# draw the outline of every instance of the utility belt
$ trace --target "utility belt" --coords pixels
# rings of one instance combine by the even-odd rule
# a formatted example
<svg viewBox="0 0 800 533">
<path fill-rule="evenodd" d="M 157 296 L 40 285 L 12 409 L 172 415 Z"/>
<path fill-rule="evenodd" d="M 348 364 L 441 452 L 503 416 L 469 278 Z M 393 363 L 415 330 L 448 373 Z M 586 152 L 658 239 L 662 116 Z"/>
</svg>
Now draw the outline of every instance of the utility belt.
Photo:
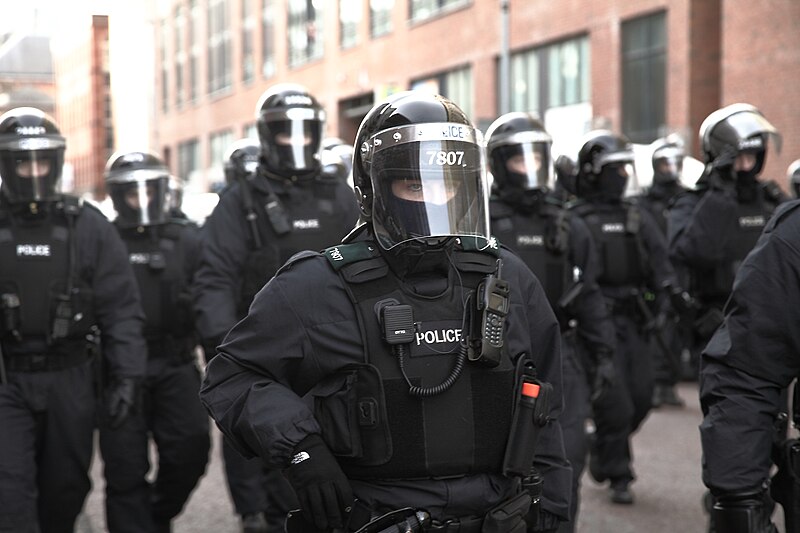
<svg viewBox="0 0 800 533">
<path fill-rule="evenodd" d="M 93 357 L 93 352 L 87 349 L 82 349 L 64 354 L 28 354 L 6 355 L 3 357 L 6 370 L 10 372 L 22 372 L 26 373 L 60 371 L 75 367 L 87 362 Z"/>
<path fill-rule="evenodd" d="M 389 512 L 376 517 L 377 513 L 357 500 L 353 504 L 347 518 L 344 531 L 355 533 L 382 533 L 394 531 L 408 533 L 526 533 L 528 520 L 534 521 L 538 515 L 539 498 L 525 490 L 496 504 L 483 516 L 454 517 L 443 521 L 434 520 L 427 511 L 408 507 Z M 318 530 L 306 522 L 300 512 L 293 511 L 287 516 L 285 533 L 318 533 Z"/>
</svg>

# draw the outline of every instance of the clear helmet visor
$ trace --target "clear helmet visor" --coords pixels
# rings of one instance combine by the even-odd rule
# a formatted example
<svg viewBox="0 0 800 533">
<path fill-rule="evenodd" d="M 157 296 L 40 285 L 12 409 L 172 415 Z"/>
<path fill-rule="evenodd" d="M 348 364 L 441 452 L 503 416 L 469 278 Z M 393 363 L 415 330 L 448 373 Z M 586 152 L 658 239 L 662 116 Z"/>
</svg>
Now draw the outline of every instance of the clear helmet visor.
<svg viewBox="0 0 800 533">
<path fill-rule="evenodd" d="M 266 160 L 274 170 L 304 173 L 318 169 L 320 165 L 320 156 L 324 125 L 324 113 L 316 110 L 300 108 L 291 108 L 281 112 L 265 113 L 260 126 L 260 135 L 262 139 L 262 144 L 266 142 L 264 149 Z"/>
<path fill-rule="evenodd" d="M 9 150 L 3 155 L 0 167 L 0 180 L 2 180 L 6 195 L 13 201 L 44 201 L 53 199 L 56 195 L 61 175 L 60 163 L 61 159 L 60 152 L 56 150 L 42 150 L 20 151 Z"/>
<path fill-rule="evenodd" d="M 118 223 L 126 227 L 147 226 L 165 223 L 169 217 L 169 210 L 171 206 L 171 196 L 169 184 L 169 176 L 153 171 L 141 170 L 129 174 L 130 178 L 123 181 L 117 181 L 109 180 L 109 186 L 114 207 L 118 214 Z"/>
<path fill-rule="evenodd" d="M 368 141 L 370 170 L 374 196 L 372 216 L 374 230 L 378 241 L 385 250 L 412 240 L 433 237 L 480 237 L 489 241 L 489 231 L 487 182 L 485 172 L 485 155 L 479 131 L 462 124 L 436 123 L 396 128 L 382 132 Z"/>
</svg>

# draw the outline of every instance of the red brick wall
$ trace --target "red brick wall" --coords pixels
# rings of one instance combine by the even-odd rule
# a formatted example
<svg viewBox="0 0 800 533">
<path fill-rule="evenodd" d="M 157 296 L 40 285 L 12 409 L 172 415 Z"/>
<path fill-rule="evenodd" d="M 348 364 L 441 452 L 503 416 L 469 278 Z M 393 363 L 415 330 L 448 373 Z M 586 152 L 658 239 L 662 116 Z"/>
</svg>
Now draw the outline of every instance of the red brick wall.
<svg viewBox="0 0 800 533">
<path fill-rule="evenodd" d="M 768 154 L 764 176 L 777 180 L 785 187 L 786 169 L 793 160 L 800 158 L 800 3 L 796 0 L 761 0 L 755 3 L 744 0 L 724 0 L 722 10 L 722 72 L 721 105 L 737 102 L 745 102 L 756 106 L 783 135 L 783 151 L 778 155 L 774 150 Z"/>
</svg>

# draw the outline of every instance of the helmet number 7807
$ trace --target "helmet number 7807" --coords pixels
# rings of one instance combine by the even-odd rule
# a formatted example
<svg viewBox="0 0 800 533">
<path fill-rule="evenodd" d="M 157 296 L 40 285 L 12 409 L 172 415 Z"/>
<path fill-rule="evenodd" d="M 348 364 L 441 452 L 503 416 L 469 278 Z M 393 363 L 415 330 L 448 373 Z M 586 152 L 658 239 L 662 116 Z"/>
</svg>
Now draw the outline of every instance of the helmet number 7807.
<svg viewBox="0 0 800 533">
<path fill-rule="evenodd" d="M 429 158 L 428 165 L 437 165 L 442 166 L 446 165 L 450 166 L 457 165 L 462 165 L 463 161 L 464 151 L 427 151 Z"/>
</svg>

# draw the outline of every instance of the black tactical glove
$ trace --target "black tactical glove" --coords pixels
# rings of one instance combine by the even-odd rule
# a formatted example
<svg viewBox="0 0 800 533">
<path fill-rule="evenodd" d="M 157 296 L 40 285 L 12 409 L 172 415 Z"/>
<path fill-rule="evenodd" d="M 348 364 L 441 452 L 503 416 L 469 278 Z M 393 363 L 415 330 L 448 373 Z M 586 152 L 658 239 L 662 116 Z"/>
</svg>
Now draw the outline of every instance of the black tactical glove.
<svg viewBox="0 0 800 533">
<path fill-rule="evenodd" d="M 613 387 L 616 377 L 616 372 L 613 360 L 613 354 L 602 352 L 596 355 L 596 359 L 592 377 L 591 388 L 591 401 L 594 402 Z"/>
<path fill-rule="evenodd" d="M 284 472 L 295 492 L 301 505 L 303 514 L 307 521 L 313 523 L 321 531 L 343 527 L 345 511 L 353 504 L 353 495 L 349 481 L 341 469 L 337 461 L 319 435 L 310 434 L 296 446 L 290 466 Z"/>
<path fill-rule="evenodd" d="M 137 379 L 128 377 L 114 379 L 106 391 L 106 411 L 108 418 L 108 426 L 113 429 L 119 428 L 130 415 L 133 412 L 137 409 L 139 400 L 139 384 Z"/>
<path fill-rule="evenodd" d="M 769 533 L 778 533 L 770 518 L 775 505 L 765 489 L 759 491 L 736 493 L 719 493 L 714 495 L 715 501 L 712 510 L 712 521 L 715 533 L 748 533 L 752 532 Z"/>
</svg>

